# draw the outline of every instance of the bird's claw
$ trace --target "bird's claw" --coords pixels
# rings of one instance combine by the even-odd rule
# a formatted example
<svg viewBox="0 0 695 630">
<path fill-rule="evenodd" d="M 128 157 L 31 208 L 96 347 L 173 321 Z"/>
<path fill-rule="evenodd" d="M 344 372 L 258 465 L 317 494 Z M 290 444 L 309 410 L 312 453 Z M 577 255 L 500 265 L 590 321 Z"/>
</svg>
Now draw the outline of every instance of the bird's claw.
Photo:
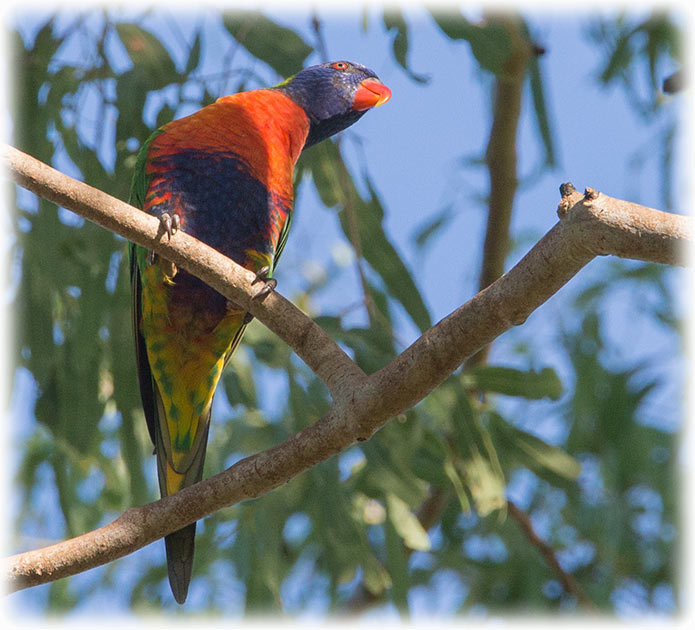
<svg viewBox="0 0 695 630">
<path fill-rule="evenodd" d="M 277 287 L 277 279 L 268 277 L 271 271 L 269 266 L 264 266 L 256 272 L 256 277 L 252 284 L 259 282 L 263 282 L 264 284 L 262 288 L 254 295 L 252 299 L 257 300 L 262 300 Z"/>
<path fill-rule="evenodd" d="M 160 217 L 160 223 L 163 230 L 167 235 L 170 239 L 179 229 L 181 224 L 181 220 L 179 214 L 174 214 L 172 215 L 164 211 Z"/>
<path fill-rule="evenodd" d="M 265 265 L 259 269 L 256 273 L 256 277 L 253 283 L 261 281 L 268 280 L 270 273 L 270 265 Z"/>
<path fill-rule="evenodd" d="M 252 283 L 255 284 L 259 282 L 264 282 L 263 287 L 251 298 L 254 300 L 262 300 L 277 287 L 277 280 L 269 277 L 271 270 L 269 266 L 264 266 L 256 272 L 256 276 Z M 254 315 L 249 312 L 246 312 L 243 318 L 243 324 L 247 325 L 254 319 Z"/>
<path fill-rule="evenodd" d="M 163 233 L 166 233 L 169 239 L 180 229 L 181 221 L 179 214 L 171 214 L 164 212 L 159 218 L 161 229 Z M 148 257 L 148 263 L 151 265 L 155 263 L 157 256 L 153 250 L 150 250 Z"/>
</svg>

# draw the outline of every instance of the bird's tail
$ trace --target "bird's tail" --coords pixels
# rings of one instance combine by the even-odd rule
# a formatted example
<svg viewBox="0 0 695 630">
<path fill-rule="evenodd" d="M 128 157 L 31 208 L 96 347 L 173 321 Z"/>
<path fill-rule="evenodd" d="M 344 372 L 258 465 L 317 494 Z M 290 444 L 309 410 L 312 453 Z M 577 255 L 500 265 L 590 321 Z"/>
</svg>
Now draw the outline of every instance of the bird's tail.
<svg viewBox="0 0 695 630">
<path fill-rule="evenodd" d="M 164 412 L 161 403 L 161 398 L 157 395 L 158 415 L 164 422 L 157 422 L 155 433 L 159 483 L 162 496 L 164 497 L 196 483 L 202 479 L 210 420 L 210 411 L 200 420 L 194 441 L 184 469 L 180 471 L 174 469 L 171 464 L 171 454 L 166 446 L 172 443 L 163 433 L 167 428 Z M 194 555 L 194 541 L 196 529 L 195 522 L 166 536 L 165 542 L 169 582 L 174 597 L 179 604 L 183 604 L 186 599 L 191 578 Z"/>
<path fill-rule="evenodd" d="M 196 528 L 196 522 L 166 536 L 165 543 L 169 583 L 175 599 L 180 605 L 185 602 L 191 578 L 194 553 L 194 543 Z"/>
</svg>

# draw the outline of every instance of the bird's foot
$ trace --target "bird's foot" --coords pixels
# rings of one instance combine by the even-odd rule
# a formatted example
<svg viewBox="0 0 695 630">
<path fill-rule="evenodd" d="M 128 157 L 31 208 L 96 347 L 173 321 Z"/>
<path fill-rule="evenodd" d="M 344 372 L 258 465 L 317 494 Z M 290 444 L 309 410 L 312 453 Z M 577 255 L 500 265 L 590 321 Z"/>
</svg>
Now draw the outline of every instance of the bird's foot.
<svg viewBox="0 0 695 630">
<path fill-rule="evenodd" d="M 174 214 L 172 215 L 164 211 L 160 217 L 160 223 L 161 227 L 170 239 L 180 228 L 181 224 L 181 220 L 179 214 Z"/>
<path fill-rule="evenodd" d="M 277 287 L 277 280 L 273 278 L 269 278 L 270 270 L 270 266 L 265 266 L 256 272 L 256 276 L 252 283 L 255 284 L 259 282 L 263 282 L 263 285 L 259 291 L 251 297 L 252 300 L 262 300 Z M 242 324 L 247 325 L 254 319 L 254 315 L 249 312 L 246 312 L 243 317 Z M 240 308 L 236 303 L 228 300 L 227 304 L 229 308 L 236 310 Z"/>
<path fill-rule="evenodd" d="M 259 282 L 264 282 L 263 287 L 254 295 L 252 299 L 257 300 L 262 300 L 276 288 L 277 284 L 277 280 L 274 278 L 269 278 L 270 271 L 271 271 L 269 266 L 264 266 L 256 272 L 256 277 L 252 284 Z"/>
<path fill-rule="evenodd" d="M 160 229 L 161 233 L 166 233 L 169 239 L 180 229 L 181 221 L 179 214 L 170 214 L 165 212 L 159 217 L 160 225 Z M 148 262 L 151 266 L 157 260 L 157 256 L 153 250 L 150 250 L 148 258 Z M 176 267 L 170 262 L 172 273 L 168 274 L 172 277 L 176 274 Z"/>
</svg>

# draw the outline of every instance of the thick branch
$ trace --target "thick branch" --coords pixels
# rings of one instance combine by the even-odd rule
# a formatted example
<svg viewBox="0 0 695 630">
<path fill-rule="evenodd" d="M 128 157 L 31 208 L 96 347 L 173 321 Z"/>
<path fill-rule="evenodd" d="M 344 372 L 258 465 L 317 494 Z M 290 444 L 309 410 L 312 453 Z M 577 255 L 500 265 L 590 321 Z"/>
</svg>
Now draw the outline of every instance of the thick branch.
<svg viewBox="0 0 695 630">
<path fill-rule="evenodd" d="M 468 357 L 512 326 L 522 324 L 533 311 L 555 293 L 597 255 L 613 254 L 623 257 L 668 264 L 683 264 L 683 247 L 695 238 L 695 224 L 691 218 L 664 212 L 611 198 L 587 188 L 587 196 L 575 192 L 562 199 L 558 212 L 563 217 L 526 255 L 518 264 L 492 284 L 426 332 L 388 365 L 370 377 L 355 403 L 379 395 L 381 407 L 391 415 L 399 414 L 423 398 Z"/>
<path fill-rule="evenodd" d="M 359 440 L 367 439 L 393 416 L 413 406 L 455 369 L 465 358 L 512 326 L 520 323 L 595 256 L 611 253 L 637 259 L 679 264 L 679 246 L 693 238 L 693 222 L 689 219 L 616 200 L 592 191 L 584 197 L 574 191 L 561 201 L 562 220 L 510 271 L 427 332 L 388 366 L 367 378 L 314 323 L 280 296 L 272 293 L 261 303 L 248 298 L 254 291 L 252 274 L 184 233 L 177 233 L 170 242 L 161 242 L 156 219 L 90 187 L 73 180 L 15 150 L 7 149 L 4 157 L 16 181 L 31 190 L 155 251 L 202 278 L 217 290 L 244 307 L 285 340 L 330 387 L 334 397 L 333 407 L 322 419 L 277 446 L 240 461 L 227 470 L 164 499 L 129 511 L 107 526 L 47 548 L 14 556 L 8 560 L 8 586 L 15 590 L 69 576 L 123 556 L 222 507 L 262 495 Z"/>
</svg>

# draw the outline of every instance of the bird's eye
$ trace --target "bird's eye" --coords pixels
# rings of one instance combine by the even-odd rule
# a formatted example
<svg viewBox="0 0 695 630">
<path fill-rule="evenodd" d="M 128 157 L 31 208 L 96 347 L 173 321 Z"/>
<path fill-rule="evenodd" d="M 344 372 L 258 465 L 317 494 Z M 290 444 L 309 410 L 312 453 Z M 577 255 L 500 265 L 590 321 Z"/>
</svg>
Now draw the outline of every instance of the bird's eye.
<svg viewBox="0 0 695 630">
<path fill-rule="evenodd" d="M 348 67 L 347 63 L 340 61 L 341 62 L 336 62 L 332 64 L 332 68 L 339 70 L 346 70 Z"/>
</svg>

